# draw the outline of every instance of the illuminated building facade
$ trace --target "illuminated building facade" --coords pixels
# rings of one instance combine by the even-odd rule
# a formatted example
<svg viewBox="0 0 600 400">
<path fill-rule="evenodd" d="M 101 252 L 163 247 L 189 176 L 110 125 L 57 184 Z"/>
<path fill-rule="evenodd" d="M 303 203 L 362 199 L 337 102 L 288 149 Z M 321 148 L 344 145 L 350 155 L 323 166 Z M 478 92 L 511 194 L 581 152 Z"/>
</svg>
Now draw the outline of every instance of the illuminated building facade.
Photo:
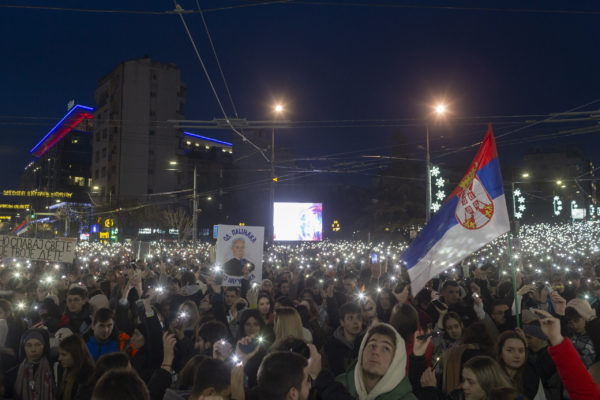
<svg viewBox="0 0 600 400">
<path fill-rule="evenodd" d="M 19 182 L 19 188 L 30 192 L 65 193 L 71 193 L 70 197 L 55 197 L 42 195 L 34 196 L 14 196 L 9 193 L 4 195 L 11 197 L 36 197 L 35 202 L 53 203 L 57 200 L 82 201 L 89 201 L 87 194 L 91 185 L 90 161 L 92 152 L 93 108 L 81 105 L 74 105 L 68 112 L 30 151 L 34 159 L 28 164 L 20 175 Z"/>
<path fill-rule="evenodd" d="M 183 118 L 186 87 L 181 81 L 180 72 L 174 63 L 165 64 L 146 58 L 123 62 L 101 79 L 95 93 L 96 104 L 92 156 L 92 167 L 93 191 L 100 204 L 111 206 L 130 204 L 145 199 L 148 195 L 175 190 L 177 183 L 169 169 L 169 161 L 177 155 L 179 143 L 183 134 L 166 121 Z"/>
</svg>

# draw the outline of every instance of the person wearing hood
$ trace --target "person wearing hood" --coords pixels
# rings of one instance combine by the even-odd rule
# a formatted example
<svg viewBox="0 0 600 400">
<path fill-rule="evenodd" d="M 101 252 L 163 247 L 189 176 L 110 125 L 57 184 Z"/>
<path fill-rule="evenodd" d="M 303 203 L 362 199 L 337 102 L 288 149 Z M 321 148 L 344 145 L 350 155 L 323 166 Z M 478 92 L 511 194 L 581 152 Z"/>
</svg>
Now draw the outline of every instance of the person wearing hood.
<svg viewBox="0 0 600 400">
<path fill-rule="evenodd" d="M 8 387 L 7 396 L 17 400 L 52 400 L 56 399 L 56 388 L 51 367 L 49 361 L 49 340 L 47 331 L 43 329 L 29 329 L 22 334 L 19 357 L 22 361 L 18 366 L 7 372 L 6 382 L 13 385 Z"/>
<path fill-rule="evenodd" d="M 344 374 L 338 376 L 336 380 L 341 383 L 355 399 L 362 400 L 417 400 L 416 396 L 412 392 L 412 387 L 406 373 L 407 356 L 404 341 L 391 325 L 381 323 L 371 327 L 363 339 L 360 347 L 358 359 L 354 367 Z"/>
</svg>

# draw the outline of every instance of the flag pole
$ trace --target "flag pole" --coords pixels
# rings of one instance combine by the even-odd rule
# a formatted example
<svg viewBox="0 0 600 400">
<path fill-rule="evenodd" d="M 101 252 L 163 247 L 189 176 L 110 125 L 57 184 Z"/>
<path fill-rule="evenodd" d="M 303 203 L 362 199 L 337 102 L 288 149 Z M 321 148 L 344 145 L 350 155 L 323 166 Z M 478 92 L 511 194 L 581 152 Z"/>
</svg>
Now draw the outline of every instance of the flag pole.
<svg viewBox="0 0 600 400">
<path fill-rule="evenodd" d="M 514 301 L 515 305 L 516 321 L 517 328 L 520 328 L 520 305 L 518 301 L 517 289 L 516 276 L 516 270 L 514 261 L 513 257 L 512 244 L 512 236 L 510 230 L 508 233 L 508 242 L 509 264 L 511 267 Z"/>
</svg>

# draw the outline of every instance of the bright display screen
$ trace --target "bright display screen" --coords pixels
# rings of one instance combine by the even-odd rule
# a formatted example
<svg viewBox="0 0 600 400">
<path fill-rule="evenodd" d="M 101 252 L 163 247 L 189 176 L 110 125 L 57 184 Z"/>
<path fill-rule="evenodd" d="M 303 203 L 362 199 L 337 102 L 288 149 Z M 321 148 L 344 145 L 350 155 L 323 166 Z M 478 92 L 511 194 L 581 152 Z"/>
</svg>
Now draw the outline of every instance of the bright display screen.
<svg viewBox="0 0 600 400">
<path fill-rule="evenodd" d="M 318 241 L 322 240 L 323 225 L 322 224 L 322 203 L 274 202 L 274 241 Z"/>
</svg>

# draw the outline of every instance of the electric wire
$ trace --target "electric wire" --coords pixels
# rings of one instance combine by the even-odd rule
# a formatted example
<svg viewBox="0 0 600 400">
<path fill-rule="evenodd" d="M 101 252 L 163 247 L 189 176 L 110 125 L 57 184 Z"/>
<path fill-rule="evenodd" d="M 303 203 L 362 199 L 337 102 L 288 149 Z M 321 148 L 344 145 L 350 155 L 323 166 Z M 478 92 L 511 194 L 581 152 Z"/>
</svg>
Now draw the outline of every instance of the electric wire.
<svg viewBox="0 0 600 400">
<path fill-rule="evenodd" d="M 222 79 L 228 96 L 235 116 L 239 118 L 237 110 L 234 102 L 226 79 L 218 56 L 211 35 L 204 17 L 204 14 L 200 6 L 199 0 L 196 0 L 196 4 L 206 33 L 212 50 Z"/>
<path fill-rule="evenodd" d="M 206 67 L 201 56 L 194 40 L 188 27 L 182 12 L 183 10 L 179 5 L 176 0 L 174 0 L 175 10 L 181 21 L 184 27 L 188 37 L 193 47 L 195 53 L 201 65 L 205 75 L 208 81 L 212 91 L 216 99 L 220 109 L 227 123 L 230 127 L 232 131 L 239 135 L 243 140 L 247 142 L 256 149 L 259 150 L 263 157 L 268 161 L 269 161 L 268 157 L 264 153 L 258 146 L 251 141 L 242 133 L 237 130 L 232 124 L 222 104 L 218 94 Z"/>
</svg>

